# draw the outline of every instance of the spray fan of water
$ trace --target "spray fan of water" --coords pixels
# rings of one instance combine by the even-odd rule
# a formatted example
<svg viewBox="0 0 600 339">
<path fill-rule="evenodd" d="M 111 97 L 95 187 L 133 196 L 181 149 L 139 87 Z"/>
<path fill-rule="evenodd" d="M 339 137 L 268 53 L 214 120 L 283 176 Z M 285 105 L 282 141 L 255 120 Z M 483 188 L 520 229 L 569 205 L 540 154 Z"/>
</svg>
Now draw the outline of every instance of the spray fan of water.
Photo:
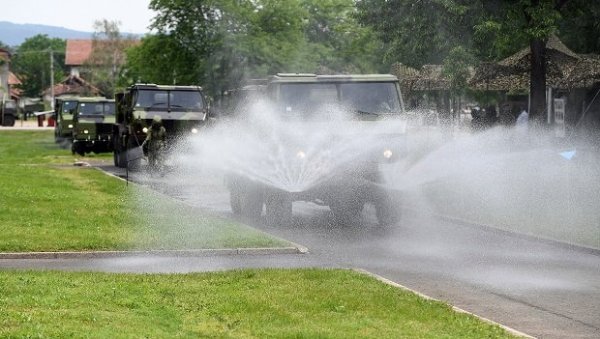
<svg viewBox="0 0 600 339">
<path fill-rule="evenodd" d="M 356 116 L 332 106 L 322 110 L 323 114 L 317 118 L 309 120 L 282 119 L 272 108 L 259 101 L 244 116 L 221 123 L 194 138 L 189 140 L 188 155 L 179 157 L 186 166 L 198 166 L 225 173 L 236 174 L 277 189 L 292 192 L 304 191 L 340 174 L 346 168 L 350 168 L 375 154 L 379 156 L 387 149 L 399 141 L 393 138 L 381 138 L 382 135 L 401 134 L 404 126 L 401 121 L 387 122 L 383 124 L 361 121 L 357 121 Z"/>
</svg>

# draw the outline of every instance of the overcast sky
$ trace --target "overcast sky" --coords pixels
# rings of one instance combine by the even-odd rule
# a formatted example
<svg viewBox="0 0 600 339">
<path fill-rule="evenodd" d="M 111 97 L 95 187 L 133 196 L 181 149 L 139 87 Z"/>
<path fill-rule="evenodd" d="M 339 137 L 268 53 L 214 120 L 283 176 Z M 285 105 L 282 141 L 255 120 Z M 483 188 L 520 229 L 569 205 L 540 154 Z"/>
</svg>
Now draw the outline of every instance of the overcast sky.
<svg viewBox="0 0 600 339">
<path fill-rule="evenodd" d="M 131 33 L 146 33 L 151 20 L 155 14 L 148 7 L 150 0 L 0 0 L 0 21 L 8 21 L 21 24 L 25 23 L 51 25 L 89 32 L 93 31 L 93 24 L 95 20 L 104 19 L 121 22 L 120 31 Z"/>
</svg>

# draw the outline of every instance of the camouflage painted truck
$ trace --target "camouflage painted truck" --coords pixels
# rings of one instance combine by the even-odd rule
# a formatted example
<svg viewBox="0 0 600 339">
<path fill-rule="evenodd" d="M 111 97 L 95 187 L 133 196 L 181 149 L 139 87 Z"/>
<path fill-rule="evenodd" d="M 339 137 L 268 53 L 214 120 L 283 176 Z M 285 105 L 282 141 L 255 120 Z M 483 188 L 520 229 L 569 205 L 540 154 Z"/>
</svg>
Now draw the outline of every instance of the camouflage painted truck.
<svg viewBox="0 0 600 339">
<path fill-rule="evenodd" d="M 166 131 L 167 137 L 167 145 L 171 145 L 178 137 L 198 133 L 199 129 L 203 126 L 209 115 L 209 108 L 201 87 L 197 86 L 174 86 L 150 84 L 135 84 L 115 96 L 117 113 L 116 122 L 113 127 L 113 137 L 114 147 L 113 151 L 114 165 L 123 168 L 133 165 L 137 167 L 141 160 L 140 151 L 154 118 L 159 117 Z"/>
<path fill-rule="evenodd" d="M 87 153 L 102 153 L 111 152 L 113 144 L 112 137 L 112 131 L 115 120 L 115 102 L 113 99 L 99 98 L 79 98 L 77 104 L 73 118 L 72 152 L 83 156 Z"/>
<path fill-rule="evenodd" d="M 58 142 L 68 141 L 71 142 L 73 135 L 73 117 L 76 110 L 79 97 L 70 97 L 63 97 L 55 99 L 55 106 L 54 104 L 55 113 L 54 113 L 56 121 L 54 135 L 55 133 L 55 141 Z"/>
<path fill-rule="evenodd" d="M 365 204 L 374 205 L 379 224 L 389 225 L 397 222 L 398 196 L 383 185 L 384 177 L 382 170 L 399 159 L 405 151 L 405 133 L 406 125 L 399 83 L 397 78 L 391 75 L 325 75 L 303 74 L 278 74 L 268 79 L 263 94 L 281 121 L 272 128 L 286 131 L 277 137 L 279 144 L 263 147 L 272 150 L 265 158 L 289 158 L 285 165 L 286 175 L 297 172 L 300 179 L 310 170 L 326 168 L 321 178 L 313 184 L 299 189 L 287 190 L 237 174 L 229 174 L 226 180 L 230 193 L 230 202 L 233 213 L 252 218 L 260 217 L 264 209 L 268 224 L 290 223 L 292 215 L 292 201 L 306 201 L 329 207 L 337 221 L 343 224 L 351 224 L 358 220 Z M 332 109 L 343 112 L 345 118 L 327 123 L 322 121 L 330 119 Z M 296 131 L 309 131 L 307 136 L 291 137 Z M 321 135 L 314 131 L 329 129 Z M 278 163 L 272 167 L 285 167 Z"/>
</svg>

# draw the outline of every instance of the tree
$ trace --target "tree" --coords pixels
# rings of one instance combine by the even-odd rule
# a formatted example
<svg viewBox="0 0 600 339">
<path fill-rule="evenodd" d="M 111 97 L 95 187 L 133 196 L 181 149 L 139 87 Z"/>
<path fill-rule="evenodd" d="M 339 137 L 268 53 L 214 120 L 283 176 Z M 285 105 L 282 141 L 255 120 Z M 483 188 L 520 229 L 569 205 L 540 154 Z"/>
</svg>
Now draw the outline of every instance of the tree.
<svg viewBox="0 0 600 339">
<path fill-rule="evenodd" d="M 599 25 L 600 3 L 596 1 L 574 0 L 519 0 L 509 1 L 497 0 L 493 1 L 441 0 L 423 0 L 418 2 L 406 0 L 363 0 L 358 2 L 358 18 L 361 23 L 373 28 L 386 44 L 385 58 L 415 67 L 428 63 L 444 63 L 454 47 L 461 47 L 480 60 L 500 60 L 528 45 L 531 51 L 530 80 L 531 110 L 530 115 L 534 120 L 542 121 L 545 108 L 546 71 L 545 44 L 550 35 L 563 32 L 571 41 L 575 41 L 581 52 L 598 51 L 600 44 L 597 33 Z"/>
<path fill-rule="evenodd" d="M 46 35 L 40 34 L 27 39 L 16 49 L 11 62 L 11 67 L 15 73 L 20 76 L 22 83 L 21 88 L 25 97 L 37 97 L 41 95 L 43 91 L 50 86 L 50 51 L 53 51 L 54 69 L 54 81 L 60 81 L 64 74 L 65 45 L 65 41 L 57 38 L 50 38 Z"/>
<path fill-rule="evenodd" d="M 137 82 L 143 82 L 147 83 L 183 85 L 197 83 L 199 77 L 197 73 L 199 58 L 179 44 L 172 36 L 164 34 L 148 35 L 143 38 L 140 44 L 127 50 L 126 55 L 127 62 L 120 76 L 118 85 L 125 86 Z"/>
<path fill-rule="evenodd" d="M 515 41 L 528 44 L 530 51 L 530 119 L 542 123 L 545 117 L 544 113 L 546 109 L 546 70 L 547 63 L 545 54 L 548 37 L 557 32 L 561 22 L 565 22 L 562 11 L 567 3 L 576 6 L 585 6 L 587 2 L 575 0 L 518 0 L 510 3 L 500 2 L 499 11 L 488 14 L 488 18 L 474 27 L 488 40 L 491 34 L 492 48 L 500 52 L 514 49 Z"/>
<path fill-rule="evenodd" d="M 238 86 L 242 79 L 261 77 L 278 72 L 314 72 L 318 71 L 345 72 L 377 72 L 379 63 L 377 50 L 381 45 L 370 28 L 358 26 L 355 16 L 354 0 L 223 0 L 203 1 L 183 0 L 179 1 L 153 0 L 149 7 L 158 13 L 151 26 L 158 31 L 157 35 L 144 39 L 141 45 L 131 51 L 127 68 L 128 76 L 143 79 L 158 79 L 169 82 L 202 84 L 213 96 Z M 169 51 L 159 49 L 159 41 L 169 46 Z M 177 56 L 172 63 L 168 61 L 173 56 Z"/>
<path fill-rule="evenodd" d="M 470 52 L 473 48 L 473 27 L 483 13 L 483 5 L 481 1 L 463 0 L 424 0 L 420 1 L 402 0 L 363 0 L 357 2 L 357 18 L 361 24 L 372 28 L 385 44 L 385 52 L 382 58 L 389 63 L 400 61 L 404 64 L 418 69 L 425 64 L 441 64 L 452 49 L 456 47 L 461 47 Z"/>
<path fill-rule="evenodd" d="M 126 49 L 132 46 L 136 41 L 132 38 L 122 36 L 119 29 L 120 22 L 103 19 L 95 21 L 92 45 L 92 51 L 89 58 L 85 62 L 86 68 L 90 70 L 87 81 L 88 80 L 100 89 L 105 96 L 110 97 L 114 95 L 116 85 L 120 74 L 125 63 Z"/>
</svg>

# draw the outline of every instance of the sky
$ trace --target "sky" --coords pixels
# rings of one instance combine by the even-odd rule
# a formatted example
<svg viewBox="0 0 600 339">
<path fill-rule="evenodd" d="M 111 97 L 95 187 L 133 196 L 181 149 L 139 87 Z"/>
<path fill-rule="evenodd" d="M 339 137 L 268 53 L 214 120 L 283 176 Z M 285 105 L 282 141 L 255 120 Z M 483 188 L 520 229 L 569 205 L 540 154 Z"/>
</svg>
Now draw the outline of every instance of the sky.
<svg viewBox="0 0 600 339">
<path fill-rule="evenodd" d="M 22 24 L 39 24 L 63 27 L 76 30 L 89 32 L 93 31 L 93 24 L 95 20 L 105 19 L 121 22 L 120 31 L 130 33 L 147 33 L 150 22 L 155 13 L 147 8 L 151 0 L 0 0 L 0 21 L 7 21 Z"/>
</svg>

